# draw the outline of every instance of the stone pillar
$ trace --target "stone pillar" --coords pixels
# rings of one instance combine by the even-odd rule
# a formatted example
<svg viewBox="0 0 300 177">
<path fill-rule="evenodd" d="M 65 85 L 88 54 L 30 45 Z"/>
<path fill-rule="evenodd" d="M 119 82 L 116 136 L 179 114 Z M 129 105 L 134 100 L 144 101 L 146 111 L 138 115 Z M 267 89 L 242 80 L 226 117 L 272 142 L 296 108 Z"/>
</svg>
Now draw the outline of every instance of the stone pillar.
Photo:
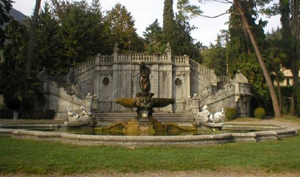
<svg viewBox="0 0 300 177">
<path fill-rule="evenodd" d="M 192 100 L 192 112 L 195 114 L 199 112 L 200 108 L 200 102 L 199 98 L 193 97 Z"/>
<path fill-rule="evenodd" d="M 67 75 L 66 82 L 66 89 L 68 93 L 72 93 L 72 86 L 74 82 L 74 68 L 72 67 L 71 66 Z"/>
<path fill-rule="evenodd" d="M 172 55 L 171 48 L 169 43 L 167 43 L 167 47 L 165 51 L 167 56 L 167 61 L 170 62 L 172 61 Z"/>
<path fill-rule="evenodd" d="M 95 62 L 94 77 L 94 95 L 98 97 L 99 99 L 100 97 L 100 69 L 101 65 L 100 67 L 101 54 L 97 54 L 96 59 L 95 57 Z"/>
<path fill-rule="evenodd" d="M 118 51 L 119 51 L 118 47 L 118 43 L 116 41 L 114 48 L 113 55 L 113 59 L 114 57 L 113 61 L 116 62 L 118 61 Z"/>
<path fill-rule="evenodd" d="M 117 93 L 121 91 L 120 89 L 119 91 L 120 79 L 121 79 L 120 76 L 120 65 L 116 63 L 114 63 L 113 66 L 113 77 L 112 81 L 113 79 L 112 88 L 112 100 L 116 100 L 114 99 L 119 98 L 119 93 Z M 119 111 L 119 107 L 120 107 L 119 105 L 113 102 L 112 103 L 112 112 L 115 112 Z"/>
<path fill-rule="evenodd" d="M 85 105 L 86 109 L 88 112 L 92 112 L 92 104 L 93 96 L 89 93 L 88 92 L 87 97 L 86 95 L 84 102 L 85 100 Z"/>
<path fill-rule="evenodd" d="M 92 99 L 92 110 L 95 111 L 99 111 L 98 106 L 98 99 L 96 95 L 94 95 Z"/>
</svg>

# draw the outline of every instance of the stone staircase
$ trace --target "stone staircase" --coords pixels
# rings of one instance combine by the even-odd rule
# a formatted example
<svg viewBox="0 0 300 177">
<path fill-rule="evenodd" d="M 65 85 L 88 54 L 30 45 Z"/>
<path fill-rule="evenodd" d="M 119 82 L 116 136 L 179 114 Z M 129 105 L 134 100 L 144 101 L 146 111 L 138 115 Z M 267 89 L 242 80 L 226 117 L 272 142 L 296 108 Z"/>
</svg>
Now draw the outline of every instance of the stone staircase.
<svg viewBox="0 0 300 177">
<path fill-rule="evenodd" d="M 133 118 L 136 117 L 137 114 L 134 112 L 125 112 L 123 113 L 97 113 L 96 116 L 96 121 L 99 123 L 96 125 L 108 125 L 117 122 L 127 122 L 125 121 Z M 179 124 L 188 124 L 192 123 L 194 119 L 192 113 L 171 113 L 155 112 L 157 113 L 153 113 L 153 117 L 155 118 L 160 122 L 173 122 Z M 140 119 L 141 123 L 142 122 L 147 119 Z"/>
</svg>

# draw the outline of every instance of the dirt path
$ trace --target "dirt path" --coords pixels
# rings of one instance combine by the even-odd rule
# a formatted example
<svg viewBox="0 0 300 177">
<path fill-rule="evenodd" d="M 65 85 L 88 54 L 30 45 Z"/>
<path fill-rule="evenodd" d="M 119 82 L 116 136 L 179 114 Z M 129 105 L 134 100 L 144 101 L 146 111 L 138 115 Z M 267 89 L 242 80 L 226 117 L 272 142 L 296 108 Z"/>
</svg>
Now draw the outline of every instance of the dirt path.
<svg viewBox="0 0 300 177">
<path fill-rule="evenodd" d="M 287 128 L 291 128 L 300 129 L 300 123 L 298 122 L 285 121 L 272 119 L 267 119 L 269 120 L 252 121 L 254 122 L 248 121 L 233 121 L 228 123 L 233 124 L 253 124 L 258 125 L 256 124 L 267 125 L 272 125 L 279 126 Z"/>
</svg>

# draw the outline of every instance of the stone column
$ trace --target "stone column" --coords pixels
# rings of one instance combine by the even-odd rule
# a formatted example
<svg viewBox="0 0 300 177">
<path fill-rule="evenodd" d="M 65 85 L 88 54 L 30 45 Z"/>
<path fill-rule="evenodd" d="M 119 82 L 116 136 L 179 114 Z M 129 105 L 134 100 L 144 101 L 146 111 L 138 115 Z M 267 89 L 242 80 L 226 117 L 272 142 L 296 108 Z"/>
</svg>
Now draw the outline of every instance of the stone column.
<svg viewBox="0 0 300 177">
<path fill-rule="evenodd" d="M 172 61 L 172 51 L 169 43 L 167 43 L 167 47 L 165 52 L 166 52 L 167 57 L 167 61 L 170 62 Z"/>
<path fill-rule="evenodd" d="M 88 92 L 87 97 L 86 95 L 84 102 L 85 100 L 85 105 L 86 109 L 88 112 L 92 112 L 92 104 L 93 96 L 89 93 Z"/>
<path fill-rule="evenodd" d="M 114 57 L 113 61 L 116 62 L 118 61 L 118 51 L 119 51 L 117 42 L 116 41 L 114 48 L 113 55 L 113 59 Z"/>
<path fill-rule="evenodd" d="M 101 54 L 97 54 L 96 59 L 95 57 L 95 62 L 94 77 L 94 95 L 98 97 L 99 99 L 100 97 L 100 81 L 101 83 L 100 78 L 100 69 L 101 65 L 100 67 Z"/>
<path fill-rule="evenodd" d="M 197 98 L 193 97 L 192 100 L 192 112 L 195 114 L 199 112 L 200 108 L 200 102 L 199 98 Z"/>
</svg>

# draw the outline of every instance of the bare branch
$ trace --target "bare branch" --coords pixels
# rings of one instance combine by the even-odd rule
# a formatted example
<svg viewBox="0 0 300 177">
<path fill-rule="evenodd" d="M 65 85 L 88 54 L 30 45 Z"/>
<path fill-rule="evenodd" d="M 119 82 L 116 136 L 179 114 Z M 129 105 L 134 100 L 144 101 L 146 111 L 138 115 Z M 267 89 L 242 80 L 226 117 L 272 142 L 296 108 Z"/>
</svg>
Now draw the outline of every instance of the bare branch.
<svg viewBox="0 0 300 177">
<path fill-rule="evenodd" d="M 211 16 L 203 15 L 200 14 L 199 16 L 207 18 L 211 18 L 212 19 L 217 18 L 224 15 L 229 14 L 228 11 L 225 12 L 215 16 Z"/>
<path fill-rule="evenodd" d="M 212 2 L 213 1 L 225 4 L 233 4 L 233 2 L 229 0 L 199 0 L 200 3 L 205 2 Z"/>
</svg>

